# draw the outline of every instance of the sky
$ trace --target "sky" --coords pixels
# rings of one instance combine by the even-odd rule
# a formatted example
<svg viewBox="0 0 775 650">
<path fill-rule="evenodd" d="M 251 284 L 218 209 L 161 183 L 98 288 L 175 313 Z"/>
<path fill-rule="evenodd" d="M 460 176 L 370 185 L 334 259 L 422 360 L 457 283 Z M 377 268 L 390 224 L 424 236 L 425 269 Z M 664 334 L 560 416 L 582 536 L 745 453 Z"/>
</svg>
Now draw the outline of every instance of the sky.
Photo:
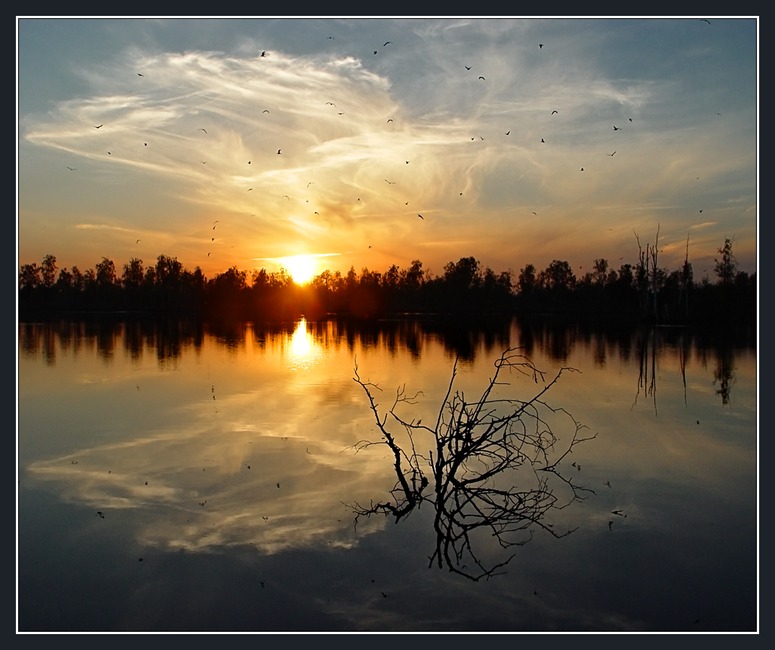
<svg viewBox="0 0 775 650">
<path fill-rule="evenodd" d="M 17 16 L 17 267 L 54 254 L 59 268 L 93 269 L 104 257 L 114 261 L 118 275 L 132 258 L 152 267 L 161 254 L 175 258 L 189 271 L 199 267 L 209 279 L 230 269 L 288 271 L 302 279 L 301 261 L 307 261 L 307 272 L 405 269 L 418 259 L 426 272 L 439 277 L 448 263 L 472 256 L 485 268 L 517 274 L 530 263 L 540 271 L 556 260 L 567 261 L 578 278 L 604 258 L 612 269 L 638 261 L 639 250 L 658 243 L 659 267 L 678 271 L 687 256 L 696 277 L 715 281 L 714 260 L 729 237 L 740 270 L 755 273 L 758 263 L 758 99 L 759 21 L 757 17 L 381 17 L 294 17 L 46 18 Z"/>
</svg>

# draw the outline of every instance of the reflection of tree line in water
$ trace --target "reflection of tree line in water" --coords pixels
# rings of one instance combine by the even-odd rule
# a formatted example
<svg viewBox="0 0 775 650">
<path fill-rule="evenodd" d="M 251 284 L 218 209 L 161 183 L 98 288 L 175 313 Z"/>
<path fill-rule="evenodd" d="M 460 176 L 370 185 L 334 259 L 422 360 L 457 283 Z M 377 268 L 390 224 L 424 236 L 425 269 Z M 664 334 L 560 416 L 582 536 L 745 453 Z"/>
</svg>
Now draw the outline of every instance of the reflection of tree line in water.
<svg viewBox="0 0 775 650">
<path fill-rule="evenodd" d="M 717 366 L 714 370 L 714 383 L 717 387 L 716 391 L 725 406 L 729 403 L 732 385 L 735 379 L 734 370 L 734 350 L 743 340 L 728 340 L 716 337 L 715 345 L 712 341 L 696 340 L 682 328 L 660 328 L 651 327 L 638 330 L 636 339 L 639 359 L 639 375 L 634 407 L 641 395 L 652 400 L 655 414 L 657 410 L 657 363 L 659 350 L 668 344 L 676 349 L 683 386 L 685 404 L 687 400 L 686 365 L 694 344 L 698 350 L 714 349 Z M 753 347 L 754 341 L 750 340 L 748 346 Z"/>
<path fill-rule="evenodd" d="M 697 340 L 687 328 L 583 328 L 565 323 L 520 323 L 518 347 L 509 347 L 512 319 L 450 324 L 444 320 L 395 319 L 386 321 L 331 319 L 304 323 L 308 334 L 322 346 L 341 345 L 354 352 L 357 347 L 379 346 L 397 353 L 404 349 L 419 358 L 425 336 L 438 339 L 455 359 L 452 376 L 432 420 L 410 417 L 420 393 L 410 394 L 404 385 L 396 388 L 385 409 L 378 400 L 383 388 L 362 375 L 356 360 L 354 379 L 363 390 L 381 436 L 378 440 L 362 440 L 354 446 L 355 453 L 364 453 L 375 444 L 389 448 L 396 481 L 386 498 L 367 504 L 351 503 L 356 523 L 363 517 L 389 515 L 397 523 L 425 505 L 432 513 L 435 542 L 428 563 L 476 581 L 503 573 L 518 547 L 529 542 L 538 531 L 559 539 L 574 532 L 551 521 L 552 515 L 595 492 L 577 482 L 580 466 L 567 460 L 576 446 L 595 437 L 565 409 L 551 405 L 546 398 L 563 374 L 576 369 L 563 365 L 553 377 L 538 369 L 529 358 L 537 347 L 562 364 L 577 343 L 594 346 L 596 363 L 604 361 L 606 345 L 615 346 L 623 355 L 637 354 L 639 363 L 638 392 L 652 398 L 656 409 L 656 361 L 659 347 L 676 346 L 685 387 L 685 362 Z M 200 348 L 208 334 L 227 347 L 241 348 L 250 329 L 259 348 L 275 336 L 292 337 L 297 323 L 266 324 L 225 322 L 209 324 L 196 320 L 92 320 L 20 324 L 21 353 L 43 353 L 53 363 L 58 349 L 96 346 L 102 357 L 111 359 L 117 339 L 134 358 L 147 346 L 156 349 L 160 364 L 179 355 L 188 347 Z M 481 393 L 471 399 L 455 385 L 459 361 L 473 361 L 477 354 L 491 355 L 496 347 L 503 351 L 495 361 L 494 370 Z M 734 344 L 752 343 L 721 338 L 715 340 L 717 391 L 726 405 L 733 376 Z M 528 394 L 518 398 L 514 393 L 516 380 L 528 386 Z"/>
<path fill-rule="evenodd" d="M 594 259 L 593 269 L 577 277 L 567 260 L 554 260 L 543 271 L 527 263 L 515 278 L 511 271 L 495 272 L 470 256 L 446 264 L 440 276 L 425 270 L 421 261 L 415 259 L 407 269 L 393 265 L 384 272 L 350 269 L 346 274 L 326 270 L 304 286 L 297 286 L 285 271 L 268 273 L 264 268 L 247 273 L 234 267 L 207 279 L 199 267 L 190 272 L 174 257 L 159 255 L 155 264 L 146 267 L 140 259 L 131 259 L 119 273 L 114 262 L 105 258 L 86 272 L 58 267 L 56 256 L 46 255 L 40 264 L 22 264 L 19 274 L 19 311 L 23 318 L 52 314 L 112 311 L 182 315 L 241 320 L 291 320 L 303 315 L 315 320 L 329 314 L 362 317 L 375 317 L 407 313 L 438 314 L 564 314 L 580 320 L 634 323 L 707 323 L 737 321 L 756 323 L 757 275 L 738 270 L 730 238 L 718 252 L 715 267 L 716 283 L 711 283 L 707 275 L 696 283 L 688 256 L 680 270 L 671 272 L 658 266 L 658 246 L 642 245 L 637 237 L 639 256 L 637 264 L 623 263 L 617 271 L 604 259 Z"/>
<path fill-rule="evenodd" d="M 733 378 L 735 349 L 756 347 L 755 331 L 751 328 L 711 330 L 677 327 L 629 327 L 572 322 L 557 318 L 527 318 L 493 317 L 485 319 L 418 318 L 371 319 L 330 318 L 305 322 L 306 332 L 321 347 L 342 346 L 353 352 L 357 346 L 383 348 L 394 354 L 404 350 L 418 360 L 426 340 L 430 338 L 440 343 L 450 356 L 465 361 L 473 361 L 477 354 L 493 355 L 511 345 L 512 323 L 517 323 L 519 349 L 530 358 L 539 350 L 558 363 L 565 363 L 576 345 L 587 346 L 592 352 L 595 363 L 602 366 L 612 353 L 626 361 L 637 360 L 640 369 L 637 394 L 656 399 L 656 353 L 662 345 L 676 348 L 685 385 L 685 365 L 692 349 L 712 351 L 716 359 L 715 379 L 724 404 L 728 403 Z M 80 346 L 94 345 L 101 356 L 110 360 L 119 341 L 131 358 L 137 358 L 145 348 L 153 350 L 160 362 L 177 359 L 187 347 L 201 348 L 206 335 L 213 335 L 219 343 L 237 349 L 244 346 L 249 330 L 258 348 L 265 347 L 274 335 L 291 336 L 297 327 L 297 322 L 258 323 L 227 320 L 206 322 L 195 319 L 155 319 L 121 318 L 117 316 L 77 320 L 56 320 L 41 323 L 23 322 L 18 325 L 21 353 L 35 354 L 40 351 L 53 362 L 58 350 L 76 349 Z"/>
</svg>

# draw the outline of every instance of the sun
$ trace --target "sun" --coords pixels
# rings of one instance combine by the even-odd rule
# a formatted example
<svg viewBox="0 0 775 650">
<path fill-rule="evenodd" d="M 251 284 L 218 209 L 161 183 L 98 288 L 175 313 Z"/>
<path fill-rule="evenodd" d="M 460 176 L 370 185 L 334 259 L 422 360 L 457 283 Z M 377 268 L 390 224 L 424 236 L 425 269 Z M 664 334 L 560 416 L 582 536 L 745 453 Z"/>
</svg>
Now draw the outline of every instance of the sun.
<svg viewBox="0 0 775 650">
<path fill-rule="evenodd" d="M 304 285 L 311 281 L 315 276 L 317 272 L 317 265 L 315 256 L 309 255 L 296 255 L 282 258 L 278 260 L 280 264 L 290 275 L 295 283 L 299 285 Z"/>
</svg>

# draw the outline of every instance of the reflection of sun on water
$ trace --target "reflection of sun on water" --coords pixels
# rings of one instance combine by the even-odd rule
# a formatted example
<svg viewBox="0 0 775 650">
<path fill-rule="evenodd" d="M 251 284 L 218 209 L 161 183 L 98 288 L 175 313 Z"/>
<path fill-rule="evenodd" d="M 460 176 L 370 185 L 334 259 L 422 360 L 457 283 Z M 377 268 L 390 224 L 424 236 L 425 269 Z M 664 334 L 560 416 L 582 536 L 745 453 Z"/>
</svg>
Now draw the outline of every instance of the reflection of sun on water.
<svg viewBox="0 0 775 650">
<path fill-rule="evenodd" d="M 292 369 L 307 368 L 314 364 L 320 353 L 320 347 L 315 344 L 313 337 L 307 330 L 306 321 L 303 317 L 298 323 L 295 330 L 290 339 L 290 346 L 289 355 Z"/>
</svg>

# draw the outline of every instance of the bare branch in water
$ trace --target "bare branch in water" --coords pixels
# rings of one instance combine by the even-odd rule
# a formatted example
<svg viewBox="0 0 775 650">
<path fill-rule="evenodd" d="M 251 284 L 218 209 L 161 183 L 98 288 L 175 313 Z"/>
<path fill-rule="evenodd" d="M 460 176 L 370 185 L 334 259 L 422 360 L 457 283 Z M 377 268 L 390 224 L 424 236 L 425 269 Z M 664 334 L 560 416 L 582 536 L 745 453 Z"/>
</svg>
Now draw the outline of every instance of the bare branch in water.
<svg viewBox="0 0 775 650">
<path fill-rule="evenodd" d="M 488 578 L 501 573 L 515 554 L 510 550 L 531 540 L 536 529 L 545 531 L 557 538 L 570 534 L 574 530 L 557 531 L 544 519 L 550 511 L 562 509 L 592 493 L 561 472 L 562 461 L 581 443 L 595 438 L 582 436 L 586 428 L 564 409 L 552 407 L 544 398 L 565 372 L 577 372 L 572 368 L 562 367 L 551 380 L 516 348 L 509 348 L 496 360 L 494 373 L 480 396 L 471 402 L 456 387 L 457 359 L 433 426 L 401 416 L 398 412 L 416 404 L 420 393 L 408 395 L 405 386 L 399 387 L 388 410 L 381 413 L 375 395 L 380 386 L 362 379 L 356 361 L 353 380 L 363 388 L 382 439 L 378 441 L 363 440 L 355 445 L 356 452 L 374 445 L 384 444 L 391 450 L 396 481 L 387 501 L 367 505 L 351 504 L 357 518 L 379 514 L 392 515 L 396 523 L 427 501 L 434 510 L 435 547 L 429 562 L 473 580 Z M 494 537 L 507 553 L 503 560 L 483 563 L 475 546 L 481 536 Z M 524 400 L 508 394 L 511 386 L 508 375 L 514 374 L 531 379 L 538 388 Z M 572 431 L 560 440 L 554 430 L 562 423 Z M 430 447 L 426 455 L 418 452 L 418 440 Z"/>
</svg>

